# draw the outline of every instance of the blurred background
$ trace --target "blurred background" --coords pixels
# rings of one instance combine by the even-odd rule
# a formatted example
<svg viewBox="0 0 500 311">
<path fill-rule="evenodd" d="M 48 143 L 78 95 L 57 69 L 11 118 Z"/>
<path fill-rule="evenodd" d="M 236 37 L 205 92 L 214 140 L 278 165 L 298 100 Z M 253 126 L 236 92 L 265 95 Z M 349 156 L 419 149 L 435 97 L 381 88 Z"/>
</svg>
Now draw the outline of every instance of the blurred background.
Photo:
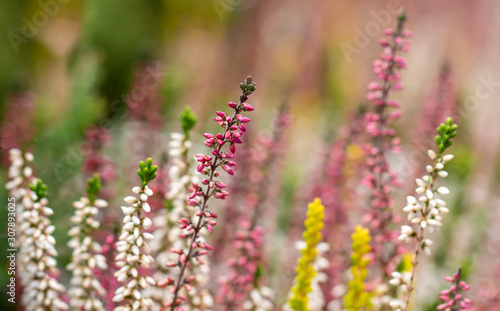
<svg viewBox="0 0 500 311">
<path fill-rule="evenodd" d="M 211 121 L 215 110 L 225 109 L 228 101 L 238 99 L 240 82 L 251 74 L 258 87 L 250 102 L 255 107 L 252 128 L 261 133 L 271 132 L 273 120 L 284 103 L 289 109 L 291 123 L 286 133 L 280 180 L 281 195 L 276 207 L 284 224 L 292 203 L 319 169 L 321 149 L 338 136 L 340 127 L 349 125 L 350 118 L 366 101 L 366 84 L 373 80 L 372 63 L 381 52 L 378 42 L 385 28 L 395 26 L 395 14 L 403 4 L 409 16 L 407 27 L 413 34 L 407 68 L 402 72 L 404 89 L 393 96 L 402 102 L 404 116 L 395 124 L 405 152 L 390 159 L 405 183 L 404 191 L 400 191 L 395 205 L 402 208 L 405 195 L 412 191 L 414 171 L 423 167 L 423 150 L 417 142 L 432 137 L 419 137 L 419 126 L 434 115 L 429 105 L 445 105 L 460 126 L 456 145 L 452 148 L 457 160 L 450 164 L 451 214 L 441 233 L 434 254 L 422 265 L 418 296 L 423 309 L 435 303 L 434 292 L 443 287 L 442 276 L 451 274 L 462 264 L 478 299 L 490 299 L 496 280 L 500 250 L 500 169 L 498 156 L 500 140 L 500 43 L 497 30 L 500 26 L 500 2 L 491 0 L 472 1 L 390 0 L 386 1 L 212 0 L 159 1 L 119 0 L 0 1 L 0 102 L 2 163 L 8 165 L 4 150 L 20 145 L 34 152 L 37 175 L 48 184 L 50 205 L 57 211 L 51 219 L 55 225 L 61 268 L 69 261 L 70 251 L 65 247 L 68 217 L 72 214 L 71 202 L 83 194 L 85 171 L 82 167 L 86 150 L 82 146 L 89 128 L 103 126 L 108 128 L 113 141 L 105 151 L 118 167 L 113 179 L 115 195 L 121 197 L 135 181 L 135 161 L 154 155 L 157 162 L 164 161 L 167 133 L 181 129 L 176 116 L 189 105 L 200 120 L 195 128 L 193 153 L 204 152 L 201 134 L 215 128 Z M 446 84 L 446 100 L 436 100 L 436 94 Z M 4 240 L 2 234 L 1 267 L 6 266 Z M 0 284 L 6 284 L 6 270 L 2 269 Z M 147 132 L 152 130 L 160 134 L 151 139 Z M 1 299 L 0 308 L 6 310 L 6 299 Z M 5 219 L 2 215 L 1 233 L 5 232 Z M 3 191 L 0 202 L 7 202 Z"/>
</svg>

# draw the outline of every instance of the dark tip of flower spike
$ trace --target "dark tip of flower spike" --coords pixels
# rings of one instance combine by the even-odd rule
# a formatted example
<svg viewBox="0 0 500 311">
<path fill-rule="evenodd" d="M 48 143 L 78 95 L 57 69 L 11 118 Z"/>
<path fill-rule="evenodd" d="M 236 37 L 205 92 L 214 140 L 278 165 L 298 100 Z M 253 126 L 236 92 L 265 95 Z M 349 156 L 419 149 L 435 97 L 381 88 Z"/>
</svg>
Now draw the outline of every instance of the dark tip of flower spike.
<svg viewBox="0 0 500 311">
<path fill-rule="evenodd" d="M 400 22 L 406 22 L 407 20 L 407 16 L 405 7 L 403 7 L 402 6 L 401 11 L 397 16 L 397 20 Z"/>
<path fill-rule="evenodd" d="M 240 87 L 243 92 L 244 93 L 240 96 L 240 100 L 243 102 L 244 100 L 245 102 L 249 95 L 251 95 L 256 89 L 256 83 L 252 81 L 252 77 L 250 76 L 248 76 L 245 80 L 244 82 L 240 83 Z"/>
</svg>

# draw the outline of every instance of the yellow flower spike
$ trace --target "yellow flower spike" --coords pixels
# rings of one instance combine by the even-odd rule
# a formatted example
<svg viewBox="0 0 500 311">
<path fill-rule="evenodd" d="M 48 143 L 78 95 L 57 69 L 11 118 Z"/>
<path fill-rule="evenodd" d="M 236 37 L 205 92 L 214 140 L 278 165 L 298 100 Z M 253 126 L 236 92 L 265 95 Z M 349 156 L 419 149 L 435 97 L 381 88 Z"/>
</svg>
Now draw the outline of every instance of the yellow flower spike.
<svg viewBox="0 0 500 311">
<path fill-rule="evenodd" d="M 316 273 L 313 264 L 317 255 L 316 245 L 321 241 L 321 230 L 323 229 L 324 209 L 320 199 L 316 198 L 313 202 L 308 205 L 307 218 L 305 222 L 305 232 L 302 234 L 306 243 L 306 247 L 301 250 L 302 256 L 298 261 L 296 269 L 297 274 L 295 280 L 295 284 L 292 290 L 292 294 L 289 300 L 289 305 L 293 310 L 300 311 L 308 311 L 308 293 L 312 291 L 311 282 Z"/>
<path fill-rule="evenodd" d="M 348 291 L 344 298 L 345 308 L 349 311 L 367 311 L 373 309 L 370 301 L 372 297 L 371 293 L 366 291 L 364 281 L 368 274 L 367 265 L 368 267 L 370 261 L 366 256 L 371 250 L 369 243 L 371 239 L 370 237 L 369 230 L 357 225 L 355 231 L 352 235 L 352 245 L 351 266 L 350 270 L 353 278 L 348 282 Z"/>
</svg>

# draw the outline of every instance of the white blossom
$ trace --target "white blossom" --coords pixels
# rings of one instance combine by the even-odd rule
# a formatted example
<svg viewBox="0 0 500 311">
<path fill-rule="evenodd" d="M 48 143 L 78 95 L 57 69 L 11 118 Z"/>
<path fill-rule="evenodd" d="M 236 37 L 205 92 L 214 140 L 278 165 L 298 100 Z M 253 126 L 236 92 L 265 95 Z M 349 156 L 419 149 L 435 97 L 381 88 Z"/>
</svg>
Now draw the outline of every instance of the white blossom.
<svg viewBox="0 0 500 311">
<path fill-rule="evenodd" d="M 408 213 L 408 220 L 411 224 L 402 226 L 400 235 L 398 239 L 407 243 L 414 241 L 418 244 L 418 251 L 415 255 L 417 256 L 420 251 L 430 255 L 433 241 L 424 237 L 424 233 L 427 228 L 433 230 L 442 226 L 442 215 L 449 212 L 445 201 L 439 197 L 450 193 L 449 188 L 442 186 L 436 188 L 436 182 L 438 178 L 446 178 L 449 174 L 444 170 L 445 163 L 453 158 L 452 154 L 447 155 L 437 154 L 433 150 L 429 150 L 428 154 L 433 163 L 432 165 L 427 165 L 426 170 L 427 174 L 416 180 L 417 187 L 415 191 L 419 198 L 412 196 L 408 196 L 406 206 L 402 208 L 404 212 Z M 412 274 L 408 272 L 394 272 L 389 284 L 397 287 L 397 292 L 396 296 L 391 298 L 389 304 L 393 310 L 400 311 L 404 310 L 406 307 L 403 299 L 409 290 L 413 290 L 410 279 Z M 419 227 L 411 226 L 415 225 Z"/>
<path fill-rule="evenodd" d="M 58 273 L 56 258 L 58 254 L 55 248 L 56 241 L 52 235 L 54 228 L 48 217 L 53 214 L 53 210 L 47 206 L 48 202 L 47 198 L 40 198 L 30 189 L 28 185 L 38 183 L 38 179 L 33 176 L 33 171 L 29 164 L 34 158 L 31 153 L 24 153 L 17 149 L 12 149 L 8 152 L 11 163 L 8 173 L 9 181 L 6 186 L 10 196 L 14 197 L 16 201 L 17 223 L 19 235 L 17 241 L 19 249 L 17 268 L 24 291 L 21 301 L 27 311 L 52 310 L 56 311 L 69 309 L 67 305 L 60 297 L 61 293 L 66 289 L 52 276 Z"/>
<path fill-rule="evenodd" d="M 243 310 L 248 311 L 269 311 L 274 310 L 274 306 L 273 301 L 274 292 L 270 288 L 265 286 L 260 286 L 262 287 L 255 288 L 251 291 L 249 296 L 247 300 L 243 304 Z"/>
<path fill-rule="evenodd" d="M 71 287 L 69 291 L 70 301 L 71 307 L 75 310 L 104 311 L 105 308 L 102 302 L 102 297 L 106 295 L 106 290 L 104 289 L 94 273 L 94 269 L 107 270 L 106 258 L 101 254 L 102 248 L 100 244 L 93 240 L 91 235 L 94 230 L 98 228 L 100 224 L 96 217 L 98 213 L 98 208 L 103 208 L 107 206 L 107 202 L 99 199 L 92 202 L 87 197 L 83 197 L 72 204 L 75 209 L 74 215 L 69 220 L 75 225 L 68 234 L 71 238 L 67 245 L 73 249 L 71 262 L 66 268 L 73 273 L 70 281 Z"/>
<path fill-rule="evenodd" d="M 139 268 L 149 268 L 154 259 L 150 254 L 150 248 L 147 241 L 153 238 L 151 234 L 144 232 L 145 227 L 152 221 L 142 213 L 148 197 L 154 193 L 147 185 L 139 188 L 135 187 L 131 191 L 139 195 L 139 199 L 129 196 L 124 199 L 125 202 L 131 204 L 131 206 L 123 206 L 122 210 L 125 216 L 123 220 L 123 225 L 119 240 L 116 244 L 118 253 L 115 259 L 117 266 L 121 268 L 115 272 L 115 276 L 118 282 L 122 283 L 120 287 L 116 290 L 112 302 L 119 303 L 125 302 L 126 303 L 115 308 L 114 311 L 128 311 L 135 310 L 146 311 L 151 310 L 153 306 L 153 302 L 149 297 L 145 297 L 142 292 L 145 288 L 156 285 L 154 279 L 148 276 L 143 276 L 139 274 Z"/>
<path fill-rule="evenodd" d="M 403 311 L 406 306 L 403 298 L 406 297 L 411 277 L 411 272 L 407 271 L 401 272 L 396 272 L 391 273 L 391 279 L 389 280 L 389 284 L 397 287 L 397 291 L 395 297 L 391 297 L 389 300 L 389 305 L 396 311 Z"/>
</svg>

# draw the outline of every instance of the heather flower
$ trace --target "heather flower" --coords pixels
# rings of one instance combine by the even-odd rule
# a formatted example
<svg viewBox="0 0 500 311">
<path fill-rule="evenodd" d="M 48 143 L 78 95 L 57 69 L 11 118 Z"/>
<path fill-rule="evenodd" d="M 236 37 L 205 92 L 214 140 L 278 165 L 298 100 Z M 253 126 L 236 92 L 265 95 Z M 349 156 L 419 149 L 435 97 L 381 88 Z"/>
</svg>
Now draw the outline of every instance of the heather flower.
<svg viewBox="0 0 500 311">
<path fill-rule="evenodd" d="M 406 253 L 401 256 L 401 261 L 398 266 L 396 271 L 391 274 L 391 278 L 388 283 L 394 287 L 390 292 L 385 291 L 383 296 L 378 300 L 379 303 L 388 304 L 392 308 L 397 310 L 404 306 L 404 301 L 407 295 L 408 291 L 407 285 L 411 278 L 411 274 L 413 267 L 413 262 L 412 264 L 413 256 L 411 253 Z"/>
<path fill-rule="evenodd" d="M 182 231 L 178 226 L 177 222 L 180 218 L 195 219 L 196 209 L 188 205 L 189 189 L 193 183 L 198 183 L 198 179 L 193 173 L 190 156 L 191 141 L 189 140 L 191 130 L 196 122 L 196 118 L 189 108 L 185 108 L 180 118 L 183 133 L 172 133 L 169 147 L 170 165 L 168 175 L 170 181 L 168 191 L 166 195 L 168 210 L 164 209 L 153 219 L 155 242 L 152 247 L 158 254 L 156 258 L 157 271 L 155 275 L 155 279 L 165 279 L 172 276 L 166 264 L 177 259 L 177 254 L 168 251 L 173 248 L 182 249 L 189 249 L 189 240 L 178 238 Z M 212 296 L 205 287 L 208 283 L 210 270 L 207 259 L 205 265 L 188 265 L 189 274 L 196 276 L 191 285 L 197 290 L 192 290 L 187 293 L 186 305 L 193 309 L 210 310 L 213 304 Z M 153 292 L 152 296 L 153 300 L 158 301 L 162 306 L 172 299 L 172 293 L 165 288 L 157 287 Z"/>
<path fill-rule="evenodd" d="M 433 241 L 423 235 L 427 228 L 438 228 L 442 226 L 442 215 L 449 212 L 445 202 L 441 197 L 449 194 L 449 189 L 444 186 L 437 187 L 436 183 L 439 178 L 446 178 L 448 174 L 444 169 L 447 162 L 454 158 L 452 154 L 443 154 L 452 144 L 451 139 L 456 136 L 457 125 L 453 123 L 452 119 L 448 118 L 445 123 L 440 125 L 437 130 L 438 135 L 434 138 L 437 145 L 437 151 L 429 150 L 428 155 L 432 162 L 432 165 L 426 165 L 427 174 L 422 177 L 416 179 L 417 187 L 415 191 L 418 197 L 410 196 L 407 197 L 407 204 L 402 210 L 408 214 L 408 220 L 410 224 L 401 226 L 401 233 L 398 239 L 407 243 L 414 240 L 416 244 L 414 255 L 414 262 L 410 279 L 399 282 L 397 286 L 403 286 L 407 288 L 407 296 L 404 303 L 395 307 L 394 310 L 408 310 L 414 285 L 415 273 L 420 251 L 430 254 Z M 397 283 L 391 280 L 391 284 Z"/>
<path fill-rule="evenodd" d="M 21 215 L 22 210 L 31 208 L 33 204 L 33 196 L 29 187 L 30 184 L 37 183 L 37 179 L 34 177 L 33 170 L 30 164 L 34 158 L 33 154 L 28 152 L 22 152 L 21 150 L 14 148 L 9 151 L 9 159 L 11 163 L 8 172 L 9 181 L 6 183 L 5 187 L 10 196 L 14 197 L 18 203 L 18 213 Z M 22 218 L 18 220 L 22 224 Z"/>
<path fill-rule="evenodd" d="M 47 193 L 47 186 L 43 184 L 39 179 L 37 183 L 30 186 L 30 195 L 33 201 L 28 204 L 24 204 L 24 210 L 22 213 L 22 220 L 19 231 L 24 232 L 19 241 L 21 248 L 19 254 L 19 272 L 24 290 L 22 298 L 22 303 L 27 311 L 52 310 L 50 311 L 68 310 L 68 305 L 59 297 L 65 290 L 64 286 L 60 284 L 55 277 L 58 273 L 56 257 L 58 255 L 55 249 L 55 240 L 52 234 L 55 228 L 51 223 L 48 217 L 53 214 L 53 210 L 48 206 Z"/>
<path fill-rule="evenodd" d="M 306 247 L 301 250 L 302 256 L 298 261 L 296 270 L 297 274 L 295 279 L 295 283 L 291 291 L 291 296 L 288 302 L 289 305 L 292 310 L 305 311 L 310 310 L 309 305 L 309 293 L 313 291 L 312 282 L 317 273 L 314 264 L 317 259 L 318 253 L 317 247 L 321 240 L 321 230 L 323 229 L 324 211 L 324 207 L 321 203 L 321 199 L 317 198 L 308 205 L 308 209 L 307 218 L 305 222 L 305 231 L 303 235 Z"/>
<path fill-rule="evenodd" d="M 227 310 L 237 310 L 241 309 L 244 302 L 253 290 L 258 267 L 261 257 L 262 239 L 263 231 L 262 227 L 257 226 L 252 228 L 250 222 L 243 220 L 240 224 L 240 230 L 236 233 L 236 237 L 232 244 L 234 254 L 227 262 L 227 266 L 231 269 L 230 277 L 220 278 L 221 287 L 219 291 L 219 299 L 225 306 Z"/>
<path fill-rule="evenodd" d="M 101 254 L 102 248 L 100 244 L 93 240 L 92 235 L 95 229 L 99 228 L 100 224 L 96 217 L 98 213 L 98 209 L 107 207 L 108 203 L 106 201 L 96 198 L 101 186 L 99 176 L 96 174 L 93 178 L 88 180 L 87 197 L 83 197 L 79 200 L 74 202 L 75 214 L 70 220 L 75 226 L 70 230 L 68 234 L 71 238 L 68 244 L 73 250 L 71 261 L 67 268 L 73 274 L 70 282 L 72 286 L 69 291 L 71 307 L 75 310 L 91 310 L 98 311 L 106 309 L 102 302 L 102 297 L 106 296 L 106 291 L 102 286 L 97 277 L 95 270 L 105 270 L 108 268 L 105 257 Z"/>
<path fill-rule="evenodd" d="M 239 161 L 238 171 L 240 172 L 230 187 L 231 196 L 225 200 L 224 208 L 224 219 L 230 219 L 235 221 L 223 221 L 219 230 L 219 235 L 213 246 L 218 250 L 212 257 L 215 262 L 222 261 L 221 258 L 226 258 L 233 255 L 232 244 L 234 236 L 233 232 L 238 231 L 240 221 L 250 222 L 252 227 L 261 226 L 267 233 L 264 237 L 263 249 L 268 248 L 266 236 L 272 236 L 275 228 L 277 214 L 275 207 L 277 198 L 280 192 L 279 183 L 282 159 L 285 149 L 283 142 L 283 137 L 290 122 L 290 118 L 287 106 L 283 105 L 272 120 L 269 134 L 267 130 L 258 133 L 250 144 L 242 146 L 241 152 L 238 157 Z M 265 256 L 267 251 L 263 251 L 261 256 Z M 263 263 L 267 262 L 266 258 L 262 258 Z"/>
<path fill-rule="evenodd" d="M 274 293 L 270 288 L 265 286 L 261 286 L 253 289 L 250 293 L 248 298 L 243 304 L 243 310 L 248 311 L 269 311 L 274 310 L 274 304 L 272 300 Z"/>
<path fill-rule="evenodd" d="M 452 283 L 452 285 L 448 290 L 444 290 L 440 292 L 440 300 L 444 302 L 438 306 L 436 310 L 453 311 L 459 311 L 464 310 L 471 309 L 472 305 L 472 301 L 469 299 L 464 297 L 464 292 L 470 289 L 469 285 L 468 285 L 462 280 L 462 276 L 461 274 L 462 270 L 460 267 L 458 271 L 453 277 L 444 277 L 445 281 Z"/>
<path fill-rule="evenodd" d="M 372 82 L 368 85 L 369 91 L 367 97 L 374 105 L 373 110 L 365 115 L 366 131 L 371 138 L 371 142 L 366 151 L 366 161 L 367 171 L 363 182 L 370 190 L 370 202 L 371 210 L 366 220 L 374 241 L 373 250 L 377 264 L 381 271 L 383 278 L 387 279 L 395 267 L 397 256 L 400 252 L 396 238 L 397 234 L 391 230 L 390 224 L 399 222 L 392 209 L 393 203 L 392 188 L 402 186 L 397 177 L 397 173 L 390 169 L 386 156 L 389 151 L 397 152 L 401 150 L 396 132 L 390 125 L 394 120 L 398 119 L 401 114 L 399 102 L 389 99 L 390 92 L 402 89 L 400 73 L 398 71 L 406 67 L 406 59 L 397 53 L 402 52 L 407 52 L 409 48 L 409 42 L 410 32 L 403 30 L 406 20 L 406 15 L 404 11 L 398 16 L 398 24 L 395 30 L 389 29 L 384 32 L 389 39 L 381 39 L 380 44 L 384 49 L 379 59 L 374 62 L 374 72 L 380 80 L 376 82 Z"/>
<path fill-rule="evenodd" d="M 365 284 L 365 280 L 368 274 L 368 270 L 367 268 L 370 262 L 368 255 L 371 251 L 371 248 L 369 244 L 371 239 L 369 230 L 361 227 L 362 226 L 356 226 L 355 231 L 352 235 L 352 242 L 351 269 L 350 267 L 351 279 L 348 283 L 348 291 L 344 298 L 344 302 L 345 308 L 349 311 L 367 310 L 372 307 L 370 300 L 372 296 L 370 292 L 367 292 Z"/>
<path fill-rule="evenodd" d="M 230 275 L 222 278 L 218 300 L 225 305 L 227 309 L 241 309 L 242 304 L 247 307 L 251 307 L 251 302 L 256 300 L 248 298 L 255 290 L 259 292 L 266 280 L 262 277 L 265 273 L 265 238 L 263 234 L 264 230 L 268 235 L 272 233 L 275 217 L 271 203 L 279 192 L 276 186 L 278 183 L 273 181 L 277 176 L 279 160 L 283 152 L 282 138 L 285 130 L 289 123 L 289 117 L 286 106 L 282 106 L 272 122 L 272 135 L 262 132 L 257 135 L 252 148 L 244 149 L 245 154 L 241 157 L 243 161 L 241 176 L 233 185 L 230 200 L 226 200 L 226 208 L 225 217 L 234 221 L 224 222 L 217 246 L 219 257 L 225 256 L 229 257 L 223 270 L 230 270 Z M 272 306 L 273 304 L 266 300 L 263 305 Z M 241 212 L 236 212 L 239 204 Z M 237 232 L 235 236 L 232 232 Z M 258 305 L 253 307 L 258 309 Z"/>
<path fill-rule="evenodd" d="M 156 284 L 153 278 L 140 275 L 140 268 L 149 268 L 155 259 L 150 254 L 150 248 L 147 241 L 154 239 L 152 234 L 144 231 L 152 226 L 152 221 L 142 213 L 149 213 L 151 208 L 147 201 L 153 195 L 153 191 L 148 187 L 148 183 L 156 177 L 157 166 L 152 164 L 152 159 L 148 158 L 146 162 L 139 162 L 140 169 L 137 172 L 142 182 L 140 186 L 133 187 L 132 192 L 138 195 L 138 199 L 134 196 L 128 196 L 123 199 L 129 206 L 122 206 L 122 210 L 125 215 L 122 230 L 119 239 L 120 241 L 116 243 L 118 254 L 115 259 L 117 265 L 120 269 L 115 274 L 117 281 L 124 284 L 115 291 L 114 302 L 118 303 L 125 301 L 124 305 L 118 306 L 113 310 L 117 311 L 142 310 L 150 310 L 153 303 L 150 298 L 143 297 L 140 290 Z"/>
<path fill-rule="evenodd" d="M 356 205 L 355 194 L 355 184 L 358 180 L 353 166 L 357 167 L 363 159 L 362 158 L 363 153 L 359 146 L 350 142 L 347 138 L 341 138 L 332 144 L 324 170 L 326 175 L 319 190 L 319 194 L 325 207 L 325 227 L 323 231 L 324 241 L 330 245 L 330 249 L 324 255 L 325 259 L 330 263 L 324 272 L 327 276 L 326 280 L 322 285 L 326 305 L 332 305 L 340 303 L 333 294 L 332 289 L 343 283 L 343 272 L 348 269 L 349 265 L 348 247 L 347 243 L 342 243 L 338 241 L 338 237 L 348 234 L 348 218 L 347 211 Z"/>
<path fill-rule="evenodd" d="M 312 290 L 308 295 L 308 307 L 310 311 L 322 311 L 325 305 L 325 298 L 322 291 L 321 287 L 323 283 L 326 283 L 328 277 L 325 271 L 329 266 L 329 261 L 325 257 L 326 253 L 330 247 L 327 243 L 323 242 L 319 242 L 316 247 L 317 253 L 317 257 L 313 264 L 316 273 L 311 282 L 311 286 Z M 303 242 L 298 245 L 301 249 L 306 246 Z"/>
<path fill-rule="evenodd" d="M 174 298 L 165 305 L 173 311 L 177 308 L 181 309 L 186 297 L 180 290 L 189 292 L 192 288 L 191 282 L 195 279 L 195 275 L 187 275 L 187 266 L 193 264 L 205 264 L 204 256 L 213 248 L 200 238 L 202 228 L 212 233 L 214 227 L 217 223 L 217 214 L 209 209 L 207 204 L 210 198 L 223 199 L 229 194 L 224 183 L 218 180 L 220 168 L 230 175 L 234 174 L 232 168 L 237 164 L 232 160 L 236 151 L 236 144 L 242 143 L 241 137 L 246 130 L 246 123 L 251 121 L 240 113 L 255 110 L 246 102 L 255 89 L 255 84 L 249 76 L 240 86 L 243 92 L 238 103 L 230 102 L 228 106 L 234 110 L 232 116 L 218 110 L 215 120 L 222 129 L 222 133 L 213 134 L 207 133 L 203 135 L 208 139 L 203 143 L 212 150 L 211 155 L 196 154 L 198 164 L 197 171 L 207 177 L 201 181 L 201 185 L 193 182 L 190 192 L 188 204 L 199 209 L 195 219 L 182 218 L 178 219 L 179 227 L 184 230 L 179 236 L 189 240 L 189 247 L 185 249 L 174 248 L 169 251 L 178 255 L 178 260 L 167 263 L 168 267 L 179 267 L 180 271 L 176 280 L 170 278 L 164 281 L 164 286 L 169 285 Z M 229 152 L 222 148 L 229 144 Z"/>
</svg>

